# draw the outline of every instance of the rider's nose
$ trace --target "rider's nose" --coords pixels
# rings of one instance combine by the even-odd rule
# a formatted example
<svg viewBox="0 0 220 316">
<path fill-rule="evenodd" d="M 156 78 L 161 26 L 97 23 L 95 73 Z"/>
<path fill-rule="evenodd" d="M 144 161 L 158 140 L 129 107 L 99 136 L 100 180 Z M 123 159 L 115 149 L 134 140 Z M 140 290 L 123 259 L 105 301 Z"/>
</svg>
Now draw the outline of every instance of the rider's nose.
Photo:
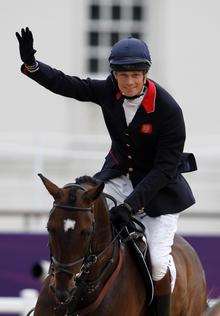
<svg viewBox="0 0 220 316">
<path fill-rule="evenodd" d="M 127 86 L 132 86 L 133 84 L 133 80 L 130 78 L 128 78 L 126 82 Z"/>
</svg>

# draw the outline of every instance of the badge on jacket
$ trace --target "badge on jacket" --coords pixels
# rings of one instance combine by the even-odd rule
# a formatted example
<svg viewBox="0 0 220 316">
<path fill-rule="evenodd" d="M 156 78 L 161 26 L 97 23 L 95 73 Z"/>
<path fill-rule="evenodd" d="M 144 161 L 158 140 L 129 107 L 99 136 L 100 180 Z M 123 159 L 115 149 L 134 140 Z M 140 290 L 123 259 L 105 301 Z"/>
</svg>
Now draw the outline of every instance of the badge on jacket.
<svg viewBox="0 0 220 316">
<path fill-rule="evenodd" d="M 144 123 L 141 127 L 141 131 L 140 129 L 141 133 L 146 134 L 152 134 L 153 130 L 153 128 L 152 124 L 148 123 L 145 124 Z"/>
</svg>

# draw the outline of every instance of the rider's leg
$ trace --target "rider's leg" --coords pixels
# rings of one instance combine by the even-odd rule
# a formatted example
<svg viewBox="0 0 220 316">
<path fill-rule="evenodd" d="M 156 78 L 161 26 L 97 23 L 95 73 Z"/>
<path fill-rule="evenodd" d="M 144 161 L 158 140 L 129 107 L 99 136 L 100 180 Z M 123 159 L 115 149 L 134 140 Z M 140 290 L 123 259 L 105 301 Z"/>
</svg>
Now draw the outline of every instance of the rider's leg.
<svg viewBox="0 0 220 316">
<path fill-rule="evenodd" d="M 159 316 L 170 316 L 170 298 L 174 287 L 176 276 L 176 272 L 174 262 L 171 253 L 171 248 L 173 244 L 173 240 L 177 229 L 178 214 L 167 214 L 155 218 L 147 216 L 137 215 L 138 219 L 140 219 L 145 226 L 146 230 L 145 231 L 148 243 L 152 267 L 152 276 L 155 287 L 155 297 L 154 299 L 156 315 Z M 113 196 L 117 200 L 118 204 L 123 203 L 125 199 L 133 190 L 131 182 L 126 176 L 122 176 L 108 181 L 105 185 L 105 192 Z M 109 209 L 114 206 L 110 199 L 108 202 Z"/>
<path fill-rule="evenodd" d="M 122 176 L 112 179 L 105 183 L 104 192 L 114 197 L 116 200 L 118 204 L 118 205 L 124 202 L 125 199 L 130 195 L 133 190 L 133 187 L 131 182 L 127 176 L 123 175 Z M 114 205 L 114 203 L 109 199 L 107 199 L 107 203 L 110 210 Z"/>
<path fill-rule="evenodd" d="M 152 267 L 152 277 L 154 282 L 155 288 L 155 305 L 156 315 L 162 316 L 166 316 L 170 315 L 170 301 L 171 293 L 174 287 L 176 275 L 175 265 L 173 259 L 171 255 L 171 248 L 173 244 L 174 235 L 177 229 L 178 214 L 169 214 L 153 218 L 146 215 L 142 221 L 145 225 Z"/>
</svg>

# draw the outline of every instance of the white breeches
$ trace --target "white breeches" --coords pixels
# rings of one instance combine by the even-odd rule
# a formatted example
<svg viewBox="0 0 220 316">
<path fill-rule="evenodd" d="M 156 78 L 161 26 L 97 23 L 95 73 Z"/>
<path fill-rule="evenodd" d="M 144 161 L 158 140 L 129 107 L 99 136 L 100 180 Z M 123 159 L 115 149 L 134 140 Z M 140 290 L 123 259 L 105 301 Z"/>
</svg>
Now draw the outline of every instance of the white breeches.
<svg viewBox="0 0 220 316">
<path fill-rule="evenodd" d="M 150 217 L 145 214 L 138 214 L 136 217 L 144 224 L 146 236 L 147 238 L 152 267 L 152 277 L 154 281 L 158 281 L 162 279 L 165 275 L 169 267 L 171 275 L 171 290 L 173 291 L 175 283 L 176 277 L 176 271 L 175 266 L 171 252 L 171 248 L 173 244 L 174 236 L 176 232 L 177 228 L 177 223 L 179 214 L 171 214 L 163 215 L 156 217 Z M 133 191 L 133 187 L 131 182 L 128 177 L 122 176 L 117 178 L 110 180 L 105 184 L 104 192 L 111 195 L 116 199 L 119 204 L 123 203 L 126 197 Z M 114 206 L 112 200 L 107 200 L 109 208 Z"/>
</svg>

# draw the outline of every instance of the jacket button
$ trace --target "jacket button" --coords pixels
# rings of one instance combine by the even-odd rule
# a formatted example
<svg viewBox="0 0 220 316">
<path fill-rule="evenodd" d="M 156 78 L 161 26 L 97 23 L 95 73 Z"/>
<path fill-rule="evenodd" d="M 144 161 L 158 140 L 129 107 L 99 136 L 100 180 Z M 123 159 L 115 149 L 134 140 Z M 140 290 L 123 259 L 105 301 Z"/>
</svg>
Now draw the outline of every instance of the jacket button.
<svg viewBox="0 0 220 316">
<path fill-rule="evenodd" d="M 124 134 L 127 136 L 129 136 L 129 134 L 127 133 Z"/>
<path fill-rule="evenodd" d="M 126 146 L 129 147 L 130 147 L 130 144 L 127 143 Z"/>
<path fill-rule="evenodd" d="M 128 171 L 131 172 L 133 171 L 133 168 L 129 168 Z"/>
<path fill-rule="evenodd" d="M 128 155 L 128 158 L 131 159 L 132 159 L 132 156 Z"/>
</svg>

